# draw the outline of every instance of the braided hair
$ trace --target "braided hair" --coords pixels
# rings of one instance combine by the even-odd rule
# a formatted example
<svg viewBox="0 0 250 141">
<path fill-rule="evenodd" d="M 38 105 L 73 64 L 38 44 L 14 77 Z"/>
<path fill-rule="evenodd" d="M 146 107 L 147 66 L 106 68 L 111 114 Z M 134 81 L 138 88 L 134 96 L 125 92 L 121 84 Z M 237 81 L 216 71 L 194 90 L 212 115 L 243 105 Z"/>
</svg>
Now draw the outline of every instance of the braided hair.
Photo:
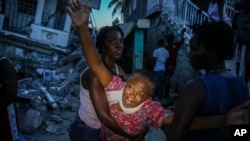
<svg viewBox="0 0 250 141">
<path fill-rule="evenodd" d="M 96 42 L 96 46 L 99 52 L 100 53 L 104 64 L 113 75 L 119 75 L 116 72 L 112 71 L 112 70 L 107 64 L 105 61 L 103 52 L 102 51 L 103 48 L 105 44 L 105 40 L 107 39 L 107 34 L 111 31 L 116 31 L 121 32 L 119 33 L 123 36 L 121 37 L 124 37 L 124 34 L 122 30 L 119 26 L 115 25 L 113 26 L 105 26 L 102 28 L 101 29 L 98 35 L 97 36 Z M 121 77 L 123 79 L 125 79 L 124 76 L 120 75 L 118 76 Z"/>
<path fill-rule="evenodd" d="M 119 26 L 115 25 L 116 26 L 106 26 L 102 28 L 97 36 L 96 45 L 96 46 L 98 50 L 101 55 L 103 54 L 102 50 L 103 46 L 105 43 L 105 41 L 107 37 L 107 33 L 111 31 L 116 31 L 120 32 L 123 37 L 124 37 L 124 34 L 122 30 Z"/>
<path fill-rule="evenodd" d="M 222 21 L 217 21 L 219 22 L 206 22 L 202 24 L 197 32 L 198 38 L 197 36 L 197 41 L 198 45 L 201 45 L 202 44 L 206 50 L 212 50 L 218 58 L 218 61 L 224 61 L 224 60 L 232 58 L 234 54 L 234 34 L 232 29 L 229 25 Z"/>
</svg>

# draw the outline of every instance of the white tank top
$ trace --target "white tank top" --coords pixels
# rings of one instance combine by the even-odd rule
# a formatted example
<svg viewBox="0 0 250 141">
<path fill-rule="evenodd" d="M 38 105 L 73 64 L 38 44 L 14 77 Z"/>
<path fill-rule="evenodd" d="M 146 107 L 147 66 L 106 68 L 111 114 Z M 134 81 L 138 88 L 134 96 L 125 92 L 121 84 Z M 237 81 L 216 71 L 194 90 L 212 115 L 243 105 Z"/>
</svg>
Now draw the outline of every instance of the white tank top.
<svg viewBox="0 0 250 141">
<path fill-rule="evenodd" d="M 80 78 L 80 106 L 78 112 L 80 118 L 84 123 L 93 128 L 101 128 L 101 124 L 97 116 L 95 111 L 91 100 L 89 95 L 89 91 L 86 89 L 82 87 L 81 77 L 85 71 L 89 69 L 88 67 L 81 73 Z"/>
<path fill-rule="evenodd" d="M 85 71 L 89 69 L 89 67 L 88 67 L 81 73 L 80 78 L 80 106 L 78 112 L 80 118 L 84 123 L 93 128 L 101 128 L 101 123 L 97 116 L 97 115 L 94 108 L 91 100 L 89 95 L 89 91 L 86 89 L 82 87 L 81 77 Z M 118 76 L 119 74 L 119 73 L 117 65 L 115 65 L 117 73 Z M 108 100 L 108 102 L 111 102 L 113 100 Z M 108 97 L 110 97 L 109 95 Z"/>
</svg>

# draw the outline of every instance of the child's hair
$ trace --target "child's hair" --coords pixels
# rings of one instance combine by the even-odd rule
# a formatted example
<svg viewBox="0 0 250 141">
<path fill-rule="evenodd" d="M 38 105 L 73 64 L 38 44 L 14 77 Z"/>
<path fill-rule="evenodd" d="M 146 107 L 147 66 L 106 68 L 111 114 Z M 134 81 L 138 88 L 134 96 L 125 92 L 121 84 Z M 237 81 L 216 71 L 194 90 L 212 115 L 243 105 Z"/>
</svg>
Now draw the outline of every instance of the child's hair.
<svg viewBox="0 0 250 141">
<path fill-rule="evenodd" d="M 197 44 L 200 45 L 202 44 L 206 50 L 212 50 L 218 58 L 218 61 L 224 61 L 224 60 L 232 58 L 234 54 L 234 34 L 232 29 L 229 25 L 222 21 L 218 21 L 220 22 L 206 22 L 201 25 L 197 33 Z"/>
<path fill-rule="evenodd" d="M 132 79 L 139 76 L 145 78 L 145 82 L 147 80 L 151 90 L 150 93 L 150 94 L 154 94 L 153 93 L 155 89 L 155 84 L 156 84 L 154 76 L 152 73 L 144 69 L 137 69 L 130 77 L 129 79 Z"/>
<path fill-rule="evenodd" d="M 103 58 L 103 54 L 102 49 L 105 43 L 105 41 L 107 37 L 107 33 L 111 31 L 117 31 L 121 33 L 122 37 L 124 37 L 124 34 L 121 28 L 120 27 L 115 25 L 116 26 L 106 26 L 102 28 L 101 29 L 98 35 L 97 34 L 96 46 L 100 54 L 102 55 L 102 60 Z M 115 73 L 117 72 L 111 71 L 113 70 L 109 67 L 105 61 L 104 59 L 103 62 L 104 64 L 113 75 L 119 75 L 117 74 Z M 124 80 L 125 80 L 124 76 L 120 75 L 118 76 L 120 77 Z"/>
<path fill-rule="evenodd" d="M 116 26 L 106 26 L 102 28 L 101 29 L 98 35 L 97 34 L 96 46 L 100 54 L 102 54 L 102 48 L 104 45 L 105 41 L 107 37 L 107 33 L 111 31 L 117 31 L 121 33 L 122 37 L 124 37 L 124 34 L 121 28 L 120 27 L 115 25 Z"/>
</svg>

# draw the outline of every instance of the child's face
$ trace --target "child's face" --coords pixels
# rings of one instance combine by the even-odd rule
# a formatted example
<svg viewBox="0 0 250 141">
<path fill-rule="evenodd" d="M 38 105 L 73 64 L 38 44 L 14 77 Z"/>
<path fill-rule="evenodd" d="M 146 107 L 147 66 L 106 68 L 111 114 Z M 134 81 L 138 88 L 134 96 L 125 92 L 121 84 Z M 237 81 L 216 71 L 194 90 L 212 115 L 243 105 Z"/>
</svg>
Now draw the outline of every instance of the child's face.
<svg viewBox="0 0 250 141">
<path fill-rule="evenodd" d="M 148 80 L 146 80 L 141 76 L 137 76 L 128 80 L 123 92 L 122 99 L 122 100 L 124 107 L 128 108 L 132 108 L 137 106 L 141 104 L 144 101 L 150 97 L 151 87 L 149 85 Z"/>
</svg>

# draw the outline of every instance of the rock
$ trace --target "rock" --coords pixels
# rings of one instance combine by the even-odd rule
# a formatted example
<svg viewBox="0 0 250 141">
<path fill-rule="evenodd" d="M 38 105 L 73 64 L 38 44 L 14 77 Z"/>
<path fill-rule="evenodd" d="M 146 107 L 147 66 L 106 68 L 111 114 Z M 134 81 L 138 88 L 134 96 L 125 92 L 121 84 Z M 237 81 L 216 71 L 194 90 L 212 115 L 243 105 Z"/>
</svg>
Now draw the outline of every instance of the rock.
<svg viewBox="0 0 250 141">
<path fill-rule="evenodd" d="M 19 127 L 21 131 L 22 132 L 28 134 L 29 134 L 33 133 L 41 124 L 43 120 L 43 117 L 39 111 L 32 109 L 30 109 L 26 111 L 25 115 L 21 118 L 19 120 Z"/>
</svg>

